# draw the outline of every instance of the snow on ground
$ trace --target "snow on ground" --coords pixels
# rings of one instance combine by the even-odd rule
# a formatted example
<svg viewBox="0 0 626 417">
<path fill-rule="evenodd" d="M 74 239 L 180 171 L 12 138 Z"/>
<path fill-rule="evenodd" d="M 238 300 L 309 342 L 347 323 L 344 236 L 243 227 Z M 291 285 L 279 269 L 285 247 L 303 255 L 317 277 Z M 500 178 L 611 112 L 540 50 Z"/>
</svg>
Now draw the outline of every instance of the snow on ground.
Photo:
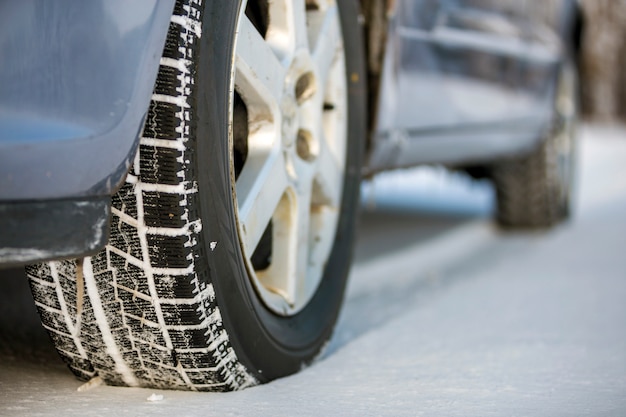
<svg viewBox="0 0 626 417">
<path fill-rule="evenodd" d="M 415 168 L 381 173 L 370 180 L 364 182 L 362 188 L 362 202 L 365 210 L 379 209 L 392 210 L 396 212 L 406 212 L 435 213 L 439 215 L 460 215 L 487 216 L 491 214 L 494 201 L 494 192 L 488 181 L 475 181 L 463 174 L 449 171 L 442 167 L 436 166 L 425 166 Z"/>
<path fill-rule="evenodd" d="M 355 263 L 346 305 L 327 353 L 315 364 L 299 374 L 240 392 L 213 394 L 128 389 L 103 386 L 77 393 L 78 385 L 48 348 L 29 344 L 29 339 L 44 342 L 39 328 L 26 328 L 18 323 L 30 323 L 29 308 L 21 310 L 5 299 L 0 308 L 3 330 L 12 330 L 15 341 L 0 336 L 0 415 L 37 415 L 266 416 L 309 416 L 330 415 L 353 416 L 626 416 L 626 256 L 626 129 L 593 127 L 584 129 L 579 209 L 575 220 L 550 233 L 501 235 L 484 218 L 490 207 L 488 188 L 454 200 L 465 204 L 465 197 L 473 198 L 470 221 L 457 210 L 450 215 L 457 218 L 445 231 L 424 240 L 409 241 L 400 224 L 392 225 L 392 235 L 383 237 L 362 233 L 361 239 L 380 239 L 377 257 L 365 256 L 376 247 L 372 243 Z M 429 174 L 404 173 L 375 181 L 374 190 L 365 188 L 365 202 L 376 203 L 365 210 L 366 219 L 376 221 L 376 210 L 385 220 L 409 211 L 407 200 L 422 205 L 413 176 L 435 176 L 423 188 L 439 184 L 440 171 Z M 404 240 L 403 246 L 386 250 L 396 233 Z M 404 230 L 423 223 L 408 216 Z M 20 313 L 11 321 L 5 317 Z"/>
</svg>

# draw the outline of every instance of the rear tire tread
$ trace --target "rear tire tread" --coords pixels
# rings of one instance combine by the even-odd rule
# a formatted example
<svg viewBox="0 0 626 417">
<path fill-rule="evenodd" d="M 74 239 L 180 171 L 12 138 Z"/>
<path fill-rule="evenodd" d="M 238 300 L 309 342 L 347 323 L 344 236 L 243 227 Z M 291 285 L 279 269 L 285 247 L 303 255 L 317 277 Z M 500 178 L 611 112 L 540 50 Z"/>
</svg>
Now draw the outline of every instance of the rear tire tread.
<svg viewBox="0 0 626 417">
<path fill-rule="evenodd" d="M 556 167 L 552 166 L 551 158 L 548 154 L 550 150 L 551 135 L 555 133 L 550 132 L 548 137 L 541 145 L 539 149 L 529 155 L 510 159 L 500 163 L 494 167 L 493 174 L 497 198 L 497 221 L 503 228 L 515 228 L 544 229 L 555 225 L 565 217 L 564 211 L 555 195 L 556 182 L 554 175 Z"/>
<path fill-rule="evenodd" d="M 578 96 L 579 92 L 577 72 L 573 62 L 567 61 L 562 65 L 556 85 L 553 120 L 545 134 L 544 139 L 538 148 L 528 154 L 503 160 L 493 165 L 491 174 L 496 189 L 497 207 L 497 221 L 502 228 L 537 229 L 546 229 L 555 226 L 570 216 L 576 154 L 576 128 L 578 112 Z"/>
</svg>

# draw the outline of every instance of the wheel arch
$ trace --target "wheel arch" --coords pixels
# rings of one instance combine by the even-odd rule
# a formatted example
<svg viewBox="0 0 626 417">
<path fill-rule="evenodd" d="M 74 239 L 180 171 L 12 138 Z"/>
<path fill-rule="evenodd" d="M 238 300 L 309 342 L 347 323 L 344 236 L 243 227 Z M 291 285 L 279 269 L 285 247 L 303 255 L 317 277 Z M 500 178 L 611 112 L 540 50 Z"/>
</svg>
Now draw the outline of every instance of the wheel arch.
<svg viewBox="0 0 626 417">
<path fill-rule="evenodd" d="M 100 197 L 111 195 L 121 184 L 135 155 L 138 141 L 156 78 L 175 0 L 126 3 L 120 0 L 98 0 L 89 2 L 25 0 L 21 2 L 3 2 L 0 6 L 0 40 L 4 64 L 0 69 L 0 201 L 14 201 Z"/>
</svg>

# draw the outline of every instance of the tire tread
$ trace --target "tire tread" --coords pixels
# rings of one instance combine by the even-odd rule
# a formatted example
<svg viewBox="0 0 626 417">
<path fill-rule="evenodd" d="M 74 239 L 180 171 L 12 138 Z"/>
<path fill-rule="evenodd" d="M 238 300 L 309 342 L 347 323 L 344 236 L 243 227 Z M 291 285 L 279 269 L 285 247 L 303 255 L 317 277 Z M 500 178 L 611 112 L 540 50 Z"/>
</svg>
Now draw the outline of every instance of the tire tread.
<svg viewBox="0 0 626 417">
<path fill-rule="evenodd" d="M 258 383 L 237 358 L 223 324 L 207 268 L 201 260 L 204 253 L 204 243 L 200 235 L 202 223 L 198 213 L 197 186 L 193 180 L 195 162 L 193 129 L 194 69 L 189 58 L 195 55 L 201 13 L 199 0 L 177 1 L 166 44 L 163 60 L 145 125 L 137 156 L 125 183 L 113 199 L 112 237 L 107 248 L 92 258 L 48 263 L 29 267 L 27 273 L 41 317 L 62 357 L 76 375 L 83 380 L 98 376 L 110 385 L 132 385 L 155 388 L 223 391 L 240 389 Z M 78 266 L 83 268 L 85 288 L 79 288 Z M 161 100 L 164 96 L 170 97 L 166 106 Z M 81 303 L 77 296 L 81 291 L 85 294 Z M 174 69 L 171 58 L 179 61 Z M 65 308 L 68 314 L 58 314 Z"/>
</svg>

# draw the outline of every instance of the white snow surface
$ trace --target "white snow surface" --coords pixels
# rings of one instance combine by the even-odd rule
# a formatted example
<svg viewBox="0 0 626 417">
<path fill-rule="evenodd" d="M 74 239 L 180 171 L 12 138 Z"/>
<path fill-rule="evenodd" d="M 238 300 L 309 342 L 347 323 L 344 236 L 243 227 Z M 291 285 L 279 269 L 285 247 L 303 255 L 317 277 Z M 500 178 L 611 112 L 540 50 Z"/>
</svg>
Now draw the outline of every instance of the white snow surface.
<svg viewBox="0 0 626 417">
<path fill-rule="evenodd" d="M 362 238 L 372 226 L 364 222 L 345 306 L 332 341 L 319 361 L 296 375 L 238 392 L 222 394 L 163 391 L 101 386 L 77 393 L 80 383 L 73 378 L 58 358 L 34 318 L 28 295 L 0 300 L 0 416 L 42 415 L 89 416 L 122 415 L 179 416 L 296 416 L 626 416 L 626 175 L 626 128 L 589 126 L 583 130 L 582 164 L 578 209 L 573 221 L 549 233 L 500 234 L 489 224 L 491 193 L 480 184 L 458 191 L 458 180 L 452 179 L 451 188 L 474 200 L 462 208 L 464 199 L 441 192 L 436 198 L 457 208 L 443 212 L 466 216 L 432 237 L 393 248 L 399 234 L 379 235 L 366 252 Z M 414 176 L 444 174 L 420 174 L 406 170 L 364 186 L 364 209 L 367 220 L 378 210 L 398 216 L 412 213 L 408 201 L 422 201 L 433 184 L 415 185 Z M 26 281 L 0 275 L 0 297 L 17 292 L 6 288 L 22 285 Z M 479 187 L 478 196 L 468 191 Z"/>
</svg>

